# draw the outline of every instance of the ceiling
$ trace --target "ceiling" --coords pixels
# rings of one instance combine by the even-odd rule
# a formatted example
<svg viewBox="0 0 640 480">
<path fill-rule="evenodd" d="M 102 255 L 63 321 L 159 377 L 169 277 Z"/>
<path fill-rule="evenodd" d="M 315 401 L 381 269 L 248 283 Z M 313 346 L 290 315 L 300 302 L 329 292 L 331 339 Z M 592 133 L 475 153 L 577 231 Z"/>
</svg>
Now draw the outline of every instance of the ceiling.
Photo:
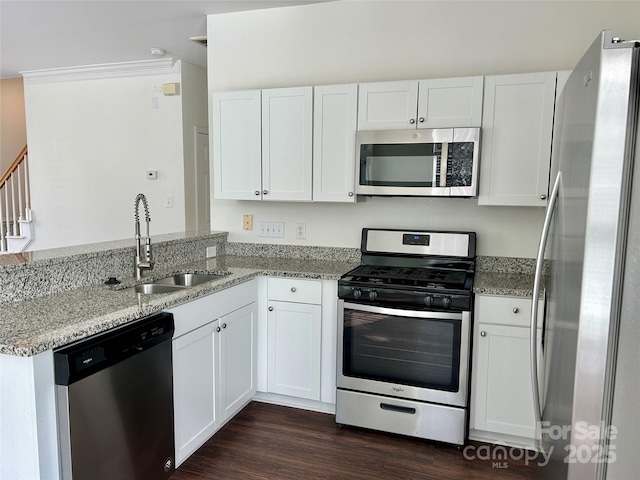
<svg viewBox="0 0 640 480">
<path fill-rule="evenodd" d="M 21 76 L 19 72 L 64 67 L 145 60 L 155 58 L 150 53 L 151 48 L 156 47 L 166 51 L 166 57 L 176 58 L 202 66 L 206 66 L 206 48 L 190 40 L 190 37 L 206 36 L 206 15 L 210 14 L 317 3 L 329 0 L 140 0 L 0 0 L 0 78 L 12 78 Z"/>
</svg>

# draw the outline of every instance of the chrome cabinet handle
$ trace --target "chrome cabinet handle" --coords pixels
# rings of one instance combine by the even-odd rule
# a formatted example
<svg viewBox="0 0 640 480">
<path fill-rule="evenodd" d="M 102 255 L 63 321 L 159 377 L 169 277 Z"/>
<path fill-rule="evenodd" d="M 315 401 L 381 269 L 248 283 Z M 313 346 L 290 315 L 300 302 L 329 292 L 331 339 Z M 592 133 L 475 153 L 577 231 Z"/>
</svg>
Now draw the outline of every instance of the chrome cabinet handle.
<svg viewBox="0 0 640 480">
<path fill-rule="evenodd" d="M 224 324 L 223 322 L 222 327 L 224 330 L 227 326 L 227 324 L 225 323 Z"/>
<path fill-rule="evenodd" d="M 540 199 L 543 200 L 544 200 L 548 197 L 544 194 L 542 194 L 541 196 L 540 194 Z"/>
<path fill-rule="evenodd" d="M 486 335 L 486 331 L 481 331 L 480 334 L 481 337 L 485 337 Z"/>
<path fill-rule="evenodd" d="M 268 307 L 268 311 L 273 311 L 273 307 Z"/>
<path fill-rule="evenodd" d="M 424 123 L 425 119 L 424 117 L 420 117 L 419 120 L 420 123 Z"/>
<path fill-rule="evenodd" d="M 268 191 L 267 190 L 263 190 L 262 193 L 263 195 L 267 195 Z"/>
<path fill-rule="evenodd" d="M 220 326 L 219 328 L 218 326 L 216 329 L 216 332 L 220 332 L 221 330 Z"/>
<path fill-rule="evenodd" d="M 260 195 L 260 191 L 255 191 L 255 195 L 258 196 Z"/>
<path fill-rule="evenodd" d="M 409 123 L 413 125 L 414 123 L 415 125 L 415 118 L 414 120 L 413 118 L 409 120 Z"/>
<path fill-rule="evenodd" d="M 514 308 L 513 309 L 513 313 L 515 314 L 519 313 L 519 309 L 520 308 L 516 307 Z"/>
<path fill-rule="evenodd" d="M 353 197 L 354 195 L 354 193 L 353 192 L 349 192 L 348 195 L 349 197 Z"/>
<path fill-rule="evenodd" d="M 295 293 L 296 291 L 296 287 L 291 287 L 291 292 Z"/>
</svg>

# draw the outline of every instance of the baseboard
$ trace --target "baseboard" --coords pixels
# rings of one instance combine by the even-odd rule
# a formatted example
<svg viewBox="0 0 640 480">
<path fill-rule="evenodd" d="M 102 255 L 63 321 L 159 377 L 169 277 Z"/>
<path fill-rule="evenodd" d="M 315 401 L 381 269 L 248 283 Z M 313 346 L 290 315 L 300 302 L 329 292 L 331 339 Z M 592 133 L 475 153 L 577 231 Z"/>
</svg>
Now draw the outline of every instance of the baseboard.
<svg viewBox="0 0 640 480">
<path fill-rule="evenodd" d="M 335 404 L 331 404 L 322 402 L 283 395 L 264 392 L 257 392 L 253 399 L 255 401 L 291 407 L 335 415 Z"/>
</svg>

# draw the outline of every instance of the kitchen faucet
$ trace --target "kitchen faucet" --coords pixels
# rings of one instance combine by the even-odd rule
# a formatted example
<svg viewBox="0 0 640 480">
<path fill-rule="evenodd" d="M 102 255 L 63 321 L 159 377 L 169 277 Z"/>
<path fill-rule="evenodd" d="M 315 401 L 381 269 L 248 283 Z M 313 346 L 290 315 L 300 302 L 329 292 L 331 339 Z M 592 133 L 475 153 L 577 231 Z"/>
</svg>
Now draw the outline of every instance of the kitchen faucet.
<svg viewBox="0 0 640 480">
<path fill-rule="evenodd" d="M 151 252 L 151 242 L 149 234 L 149 229 L 150 217 L 147 199 L 144 194 L 140 193 L 135 197 L 135 212 L 134 210 L 135 225 L 136 255 L 134 263 L 136 280 L 140 280 L 142 277 L 142 270 L 149 270 L 153 269 L 153 264 Z M 144 259 L 141 258 L 142 247 L 141 242 L 139 215 L 139 202 L 142 201 L 145 213 L 146 227 L 146 234 L 144 254 Z"/>
</svg>

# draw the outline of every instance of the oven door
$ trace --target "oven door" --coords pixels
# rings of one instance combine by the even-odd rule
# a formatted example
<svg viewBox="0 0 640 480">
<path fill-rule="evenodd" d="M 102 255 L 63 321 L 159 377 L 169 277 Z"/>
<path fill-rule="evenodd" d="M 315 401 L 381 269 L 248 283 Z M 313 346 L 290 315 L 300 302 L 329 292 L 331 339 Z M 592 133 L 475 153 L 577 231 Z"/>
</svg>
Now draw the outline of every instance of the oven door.
<svg viewBox="0 0 640 480">
<path fill-rule="evenodd" d="M 338 331 L 337 388 L 463 407 L 467 406 L 468 395 L 470 312 L 441 312 L 417 311 L 350 303 L 339 300 Z"/>
</svg>

